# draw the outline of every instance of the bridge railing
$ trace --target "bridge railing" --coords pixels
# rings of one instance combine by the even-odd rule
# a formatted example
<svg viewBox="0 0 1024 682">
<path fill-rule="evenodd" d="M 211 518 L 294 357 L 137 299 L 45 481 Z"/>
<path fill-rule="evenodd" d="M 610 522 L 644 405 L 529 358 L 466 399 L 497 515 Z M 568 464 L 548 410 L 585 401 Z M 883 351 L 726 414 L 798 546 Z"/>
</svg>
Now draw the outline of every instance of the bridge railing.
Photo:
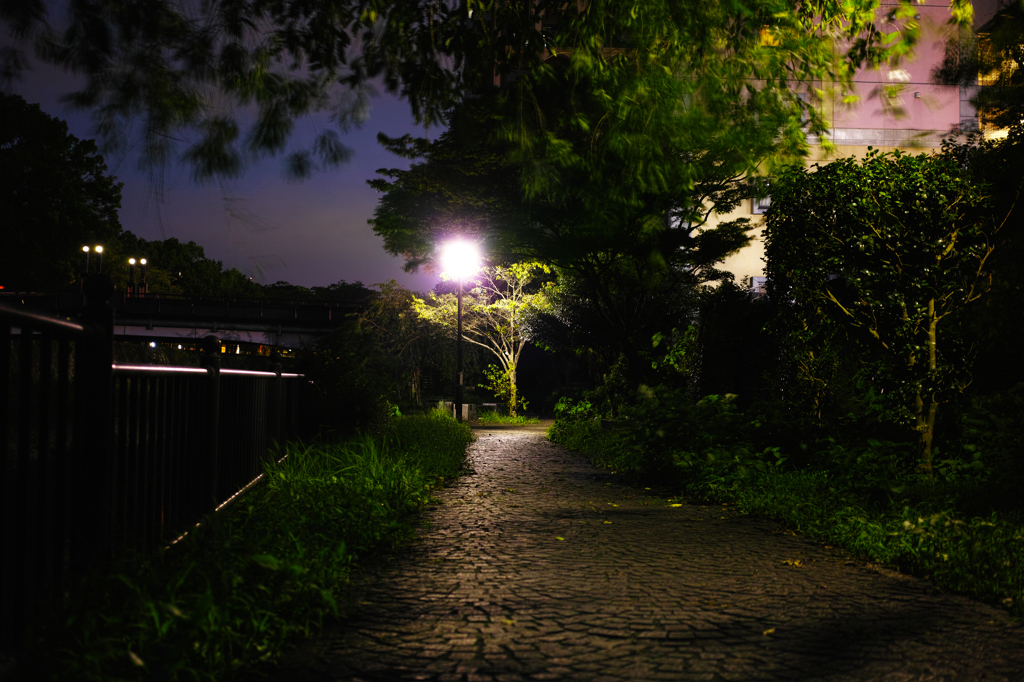
<svg viewBox="0 0 1024 682">
<path fill-rule="evenodd" d="M 77 578 L 104 565 L 118 548 L 126 545 L 143 550 L 166 544 L 258 479 L 263 459 L 273 454 L 272 444 L 302 436 L 302 408 L 308 384 L 302 375 L 219 369 L 220 342 L 208 338 L 202 369 L 123 365 L 112 363 L 112 316 L 101 286 L 77 322 L 0 305 L 0 455 L 0 530 L 4 538 L 4 558 L 0 566 L 0 647 L 17 646 L 29 621 L 49 603 L 62 597 Z"/>
</svg>

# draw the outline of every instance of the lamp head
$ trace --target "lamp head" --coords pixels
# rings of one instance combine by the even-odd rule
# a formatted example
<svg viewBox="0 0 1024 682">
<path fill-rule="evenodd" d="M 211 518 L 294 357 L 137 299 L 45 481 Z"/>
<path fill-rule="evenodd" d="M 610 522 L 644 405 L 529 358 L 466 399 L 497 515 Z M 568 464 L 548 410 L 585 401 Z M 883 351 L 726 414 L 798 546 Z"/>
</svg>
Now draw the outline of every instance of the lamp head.
<svg viewBox="0 0 1024 682">
<path fill-rule="evenodd" d="M 82 250 L 84 253 L 88 253 L 90 250 L 89 246 L 84 246 L 83 245 Z"/>
<path fill-rule="evenodd" d="M 94 250 L 95 250 L 96 253 L 102 253 L 103 251 L 103 247 L 101 246 L 96 246 Z"/>
<path fill-rule="evenodd" d="M 137 261 L 133 258 L 130 258 L 129 260 L 129 264 L 134 266 L 136 262 Z"/>
<path fill-rule="evenodd" d="M 446 244 L 443 248 L 442 261 L 445 272 L 454 277 L 461 280 L 477 272 L 480 268 L 478 247 L 475 243 L 460 240 L 456 240 Z"/>
<path fill-rule="evenodd" d="M 142 265 L 146 265 L 147 264 L 147 260 L 144 258 L 143 257 L 140 261 L 141 266 Z"/>
</svg>

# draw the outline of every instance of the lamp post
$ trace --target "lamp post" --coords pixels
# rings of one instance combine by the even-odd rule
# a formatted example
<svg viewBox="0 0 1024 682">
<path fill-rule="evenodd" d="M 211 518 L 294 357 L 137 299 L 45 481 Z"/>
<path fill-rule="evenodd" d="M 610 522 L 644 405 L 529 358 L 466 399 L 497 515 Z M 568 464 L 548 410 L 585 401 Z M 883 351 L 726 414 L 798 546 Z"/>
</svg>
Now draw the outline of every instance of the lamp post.
<svg viewBox="0 0 1024 682">
<path fill-rule="evenodd" d="M 83 246 L 82 249 L 83 254 L 80 275 L 80 293 L 84 293 L 84 282 L 89 273 L 90 247 L 88 246 Z"/>
<path fill-rule="evenodd" d="M 459 240 L 447 244 L 444 249 L 443 260 L 445 271 L 458 279 L 457 312 L 457 374 L 455 402 L 455 416 L 458 421 L 462 421 L 463 411 L 463 377 L 462 354 L 462 304 L 463 282 L 466 276 L 475 273 L 479 266 L 479 258 L 476 245 L 472 243 Z"/>
<path fill-rule="evenodd" d="M 85 279 L 90 275 L 90 247 L 86 245 L 82 247 L 82 261 L 80 279 L 80 292 L 84 294 L 84 287 Z M 102 272 L 102 259 L 103 247 L 98 245 L 93 248 L 93 251 L 96 255 L 97 274 Z"/>
<path fill-rule="evenodd" d="M 135 281 L 135 267 L 136 261 L 134 258 L 130 258 L 128 262 L 129 262 L 129 273 L 127 291 L 127 295 L 130 297 L 134 295 Z"/>
<path fill-rule="evenodd" d="M 147 259 L 143 258 L 140 261 L 141 268 L 140 285 L 140 290 L 143 296 L 148 295 L 147 272 Z"/>
</svg>

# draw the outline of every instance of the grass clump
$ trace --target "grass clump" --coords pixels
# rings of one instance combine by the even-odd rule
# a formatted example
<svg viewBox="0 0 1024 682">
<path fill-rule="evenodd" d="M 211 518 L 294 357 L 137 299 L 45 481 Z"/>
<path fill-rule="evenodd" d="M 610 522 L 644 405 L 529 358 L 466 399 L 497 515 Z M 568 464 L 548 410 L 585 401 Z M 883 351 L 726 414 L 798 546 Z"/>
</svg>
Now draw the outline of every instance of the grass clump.
<svg viewBox="0 0 1024 682">
<path fill-rule="evenodd" d="M 36 650 L 18 668 L 16 679 L 93 680 L 231 680 L 244 671 L 276 662 L 293 639 L 313 634 L 343 607 L 346 583 L 354 564 L 371 553 L 395 546 L 413 532 L 413 513 L 431 501 L 431 491 L 460 474 L 471 437 L 468 427 L 442 415 L 397 418 L 379 437 L 364 436 L 339 444 L 288 444 L 284 460 L 266 464 L 262 483 L 235 504 L 192 531 L 174 546 L 147 556 L 123 556 L 112 573 L 90 578 L 38 634 Z"/>
<path fill-rule="evenodd" d="M 817 539 L 843 547 L 864 558 L 932 579 L 938 585 L 1005 606 L 1017 617 L 1024 617 L 1024 517 L 1019 492 L 1019 434 L 999 427 L 1001 416 L 979 407 L 968 414 L 962 451 L 937 459 L 937 481 L 931 483 L 916 466 L 916 443 L 869 437 L 857 429 L 817 439 L 768 413 L 740 412 L 730 396 L 711 396 L 695 403 L 667 392 L 650 396 L 640 410 L 625 410 L 620 419 L 609 420 L 581 414 L 558 420 L 549 432 L 549 438 L 586 454 L 596 464 L 638 479 L 654 479 L 703 499 L 732 503 L 744 512 L 766 516 Z"/>
<path fill-rule="evenodd" d="M 521 415 L 515 416 L 500 414 L 494 411 L 481 411 L 478 416 L 479 421 L 483 423 L 491 423 L 500 424 L 519 425 L 536 424 L 540 422 L 539 418 Z"/>
</svg>

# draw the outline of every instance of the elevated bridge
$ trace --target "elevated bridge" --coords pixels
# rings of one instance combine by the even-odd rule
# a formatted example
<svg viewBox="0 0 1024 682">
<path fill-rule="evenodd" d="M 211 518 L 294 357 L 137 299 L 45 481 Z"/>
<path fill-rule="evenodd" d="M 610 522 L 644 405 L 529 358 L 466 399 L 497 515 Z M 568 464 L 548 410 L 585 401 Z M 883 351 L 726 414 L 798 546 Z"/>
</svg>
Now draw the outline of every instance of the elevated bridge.
<svg viewBox="0 0 1024 682">
<path fill-rule="evenodd" d="M 209 297 L 186 297 L 154 294 L 131 296 L 119 291 L 113 294 L 110 303 L 114 310 L 114 337 L 147 337 L 166 340 L 198 340 L 210 334 L 216 335 L 223 341 L 258 344 L 290 348 L 301 348 L 334 331 L 347 317 L 364 309 L 361 303 L 330 301 L 303 301 Z M 76 318 L 82 310 L 82 295 L 75 291 L 63 291 L 55 294 L 0 292 L 0 302 L 34 311 Z"/>
</svg>

